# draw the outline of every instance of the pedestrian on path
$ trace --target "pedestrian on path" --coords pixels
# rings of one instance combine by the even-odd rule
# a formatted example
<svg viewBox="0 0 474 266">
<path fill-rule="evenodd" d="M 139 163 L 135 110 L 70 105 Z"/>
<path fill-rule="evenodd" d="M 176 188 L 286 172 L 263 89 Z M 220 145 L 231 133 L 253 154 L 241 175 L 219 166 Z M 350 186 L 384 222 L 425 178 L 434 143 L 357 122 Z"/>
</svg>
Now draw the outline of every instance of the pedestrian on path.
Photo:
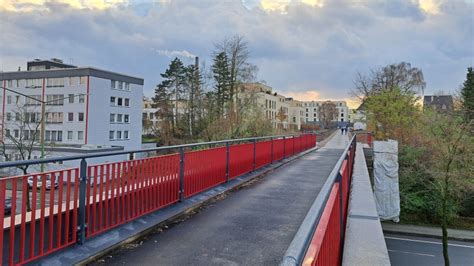
<svg viewBox="0 0 474 266">
<path fill-rule="evenodd" d="M 340 127 L 341 131 L 341 135 L 344 135 L 344 129 L 341 125 L 341 129 Z"/>
</svg>

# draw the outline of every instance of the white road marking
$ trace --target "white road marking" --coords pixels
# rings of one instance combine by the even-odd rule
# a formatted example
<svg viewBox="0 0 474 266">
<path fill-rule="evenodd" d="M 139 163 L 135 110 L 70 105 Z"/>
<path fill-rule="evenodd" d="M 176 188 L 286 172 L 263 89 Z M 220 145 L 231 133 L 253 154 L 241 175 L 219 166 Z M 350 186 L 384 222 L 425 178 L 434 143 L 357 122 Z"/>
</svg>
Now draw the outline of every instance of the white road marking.
<svg viewBox="0 0 474 266">
<path fill-rule="evenodd" d="M 415 255 L 424 256 L 435 257 L 435 255 L 420 253 L 408 252 L 404 251 L 392 250 L 388 249 L 389 252 L 403 253 L 407 254 L 411 254 Z"/>
<path fill-rule="evenodd" d="M 433 244 L 442 245 L 442 243 L 440 242 L 429 241 L 423 240 L 410 239 L 406 238 L 390 237 L 387 236 L 384 238 L 388 239 L 404 241 L 418 242 L 423 243 Z M 465 248 L 469 248 L 474 249 L 474 246 L 463 245 L 457 244 L 448 243 L 449 246 L 461 247 Z"/>
</svg>

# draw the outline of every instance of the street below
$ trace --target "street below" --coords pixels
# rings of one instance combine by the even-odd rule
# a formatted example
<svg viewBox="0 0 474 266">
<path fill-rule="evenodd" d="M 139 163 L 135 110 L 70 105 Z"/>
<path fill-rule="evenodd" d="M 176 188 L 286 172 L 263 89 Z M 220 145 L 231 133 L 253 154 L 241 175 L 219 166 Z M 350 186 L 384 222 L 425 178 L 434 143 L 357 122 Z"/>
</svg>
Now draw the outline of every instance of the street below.
<svg viewBox="0 0 474 266">
<path fill-rule="evenodd" d="M 393 266 L 430 265 L 444 265 L 444 263 L 441 239 L 424 237 L 419 237 L 391 234 L 385 234 L 385 238 L 390 258 L 391 263 Z M 474 243 L 470 242 L 456 241 L 450 240 L 448 246 L 449 256 L 451 265 L 463 265 L 470 266 L 474 265 Z"/>
</svg>

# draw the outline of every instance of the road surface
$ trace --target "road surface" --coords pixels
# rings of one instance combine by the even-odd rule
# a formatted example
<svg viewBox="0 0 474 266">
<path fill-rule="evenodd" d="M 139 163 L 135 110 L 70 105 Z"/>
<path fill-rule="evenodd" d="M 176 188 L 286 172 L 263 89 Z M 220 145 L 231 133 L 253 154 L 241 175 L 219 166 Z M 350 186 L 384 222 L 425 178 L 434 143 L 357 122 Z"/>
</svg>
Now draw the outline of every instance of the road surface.
<svg viewBox="0 0 474 266">
<path fill-rule="evenodd" d="M 444 265 L 441 240 L 436 238 L 418 237 L 390 234 L 385 234 L 385 238 L 390 258 L 391 264 L 394 266 L 417 266 L 428 265 L 433 266 L 440 265 Z M 453 241 L 450 239 L 448 249 L 451 265 L 474 266 L 474 242 Z"/>
</svg>

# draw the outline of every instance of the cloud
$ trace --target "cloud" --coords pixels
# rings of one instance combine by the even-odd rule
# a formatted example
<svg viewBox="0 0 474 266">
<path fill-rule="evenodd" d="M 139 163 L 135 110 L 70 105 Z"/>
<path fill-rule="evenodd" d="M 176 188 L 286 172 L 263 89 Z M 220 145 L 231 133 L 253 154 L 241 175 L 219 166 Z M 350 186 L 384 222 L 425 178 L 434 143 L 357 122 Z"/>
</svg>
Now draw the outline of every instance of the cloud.
<svg viewBox="0 0 474 266">
<path fill-rule="evenodd" d="M 466 67 L 473 64 L 473 40 L 472 24 L 473 4 L 463 0 L 395 0 L 387 1 L 371 0 L 357 1 L 335 0 L 318 1 L 306 0 L 267 1 L 267 4 L 280 3 L 283 7 L 265 8 L 265 2 L 258 0 L 201 0 L 197 1 L 181 0 L 140 1 L 30 0 L 3 0 L 0 18 L 2 33 L 0 37 L 0 71 L 15 70 L 33 58 L 61 58 L 68 62 L 72 59 L 79 66 L 93 66 L 145 78 L 145 93 L 151 95 L 154 86 L 161 80 L 160 75 L 169 64 L 170 57 L 180 56 L 187 65 L 193 63 L 192 57 L 197 56 L 210 67 L 214 43 L 236 34 L 243 35 L 249 45 L 251 61 L 259 66 L 259 80 L 264 80 L 277 91 L 317 97 L 323 99 L 347 99 L 356 71 L 367 72 L 371 68 L 404 61 L 422 69 L 427 83 L 427 92 L 440 90 L 451 91 L 464 81 Z M 304 94 L 314 90 L 317 94 Z"/>
<path fill-rule="evenodd" d="M 311 90 L 307 91 L 291 91 L 285 92 L 284 96 L 291 97 L 296 100 L 303 101 L 317 101 L 321 100 L 319 92 L 314 90 Z"/>
<path fill-rule="evenodd" d="M 169 58 L 178 57 L 194 58 L 197 56 L 185 50 L 179 51 L 172 50 L 174 51 L 168 50 L 154 50 L 160 55 L 161 55 L 165 56 Z"/>
</svg>

